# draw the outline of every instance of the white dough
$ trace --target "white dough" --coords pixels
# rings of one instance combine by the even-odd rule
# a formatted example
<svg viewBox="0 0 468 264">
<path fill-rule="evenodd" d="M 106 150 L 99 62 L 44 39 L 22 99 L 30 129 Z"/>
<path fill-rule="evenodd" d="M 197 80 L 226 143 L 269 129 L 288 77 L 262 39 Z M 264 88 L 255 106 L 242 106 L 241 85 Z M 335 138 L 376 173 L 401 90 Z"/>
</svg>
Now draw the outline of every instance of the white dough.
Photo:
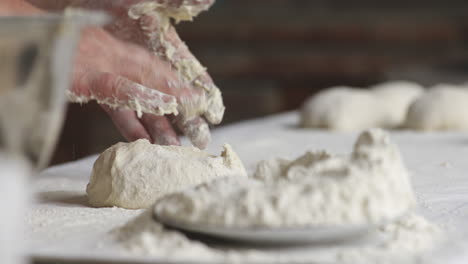
<svg viewBox="0 0 468 264">
<path fill-rule="evenodd" d="M 409 109 L 406 122 L 406 127 L 411 129 L 420 130 L 455 130 L 468 131 L 468 89 L 464 87 L 444 84 L 436 86 L 431 89 L 423 96 L 413 102 Z"/>
<path fill-rule="evenodd" d="M 387 128 L 397 128 L 403 125 L 406 119 L 407 112 L 412 102 L 424 94 L 424 88 L 420 85 L 415 83 L 402 81 L 397 81 L 393 82 L 389 82 L 378 85 L 372 87 L 371 90 L 376 96 L 378 101 L 379 106 L 378 107 L 382 109 L 382 114 L 380 122 L 380 127 Z"/>
<path fill-rule="evenodd" d="M 344 131 L 354 130 L 371 127 L 378 121 L 380 114 L 375 110 L 378 106 L 373 95 L 367 91 L 348 87 L 335 87 L 326 90 L 307 100 L 302 108 L 301 123 L 302 127 L 313 127 Z"/>
<path fill-rule="evenodd" d="M 353 152 L 348 156 L 331 155 L 325 152 L 309 152 L 294 160 L 276 159 L 260 162 L 253 179 L 227 178 L 221 179 L 166 196 L 156 203 L 155 208 L 157 213 L 165 218 L 188 222 L 192 224 L 210 224 L 216 226 L 241 227 L 274 227 L 325 226 L 374 223 L 380 224 L 402 216 L 415 207 L 415 199 L 410 182 L 408 172 L 402 160 L 397 146 L 391 143 L 387 134 L 378 128 L 361 134 L 356 143 Z"/>
<path fill-rule="evenodd" d="M 373 87 L 369 90 L 358 89 L 349 87 L 332 87 L 308 99 L 304 104 L 301 111 L 301 127 L 322 128 L 341 131 L 350 131 L 361 130 L 378 127 L 383 128 L 396 128 L 401 126 L 404 122 L 407 110 L 412 101 L 419 97 L 423 92 L 423 87 L 417 84 L 403 81 L 398 81 L 381 84 Z"/>
<path fill-rule="evenodd" d="M 212 156 L 194 147 L 172 146 L 162 146 L 150 144 L 150 142 L 142 139 L 131 143 L 119 143 L 111 147 L 102 153 L 94 165 L 90 181 L 86 189 L 90 204 L 97 207 L 116 206 L 131 209 L 148 208 L 158 199 L 170 193 L 190 187 L 218 178 L 226 176 L 240 176 L 246 177 L 246 173 L 241 161 L 229 145 L 225 145 L 221 156 Z"/>
</svg>

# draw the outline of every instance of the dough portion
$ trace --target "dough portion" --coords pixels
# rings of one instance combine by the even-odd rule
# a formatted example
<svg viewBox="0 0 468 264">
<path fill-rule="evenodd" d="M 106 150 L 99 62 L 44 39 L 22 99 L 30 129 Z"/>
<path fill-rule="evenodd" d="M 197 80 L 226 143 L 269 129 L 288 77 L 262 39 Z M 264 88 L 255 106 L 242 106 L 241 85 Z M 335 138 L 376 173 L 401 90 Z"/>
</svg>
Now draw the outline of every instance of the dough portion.
<svg viewBox="0 0 468 264">
<path fill-rule="evenodd" d="M 173 192 L 177 191 L 219 178 L 229 176 L 246 177 L 246 172 L 241 161 L 230 145 L 226 144 L 220 156 L 212 156 L 196 148 L 189 146 L 165 146 L 153 145 L 148 140 L 143 139 L 130 143 L 119 143 L 111 147 L 102 153 L 94 164 L 93 171 L 87 189 L 88 199 L 91 205 L 97 207 L 116 206 L 129 209 L 149 208 L 157 199 Z"/>
<path fill-rule="evenodd" d="M 397 128 L 403 126 L 405 122 L 408 110 L 412 102 L 424 94 L 425 89 L 420 85 L 415 83 L 402 81 L 397 81 L 393 82 L 389 82 L 377 85 L 372 87 L 371 90 L 377 98 L 379 106 L 378 107 L 382 109 L 382 114 L 379 127 L 384 128 Z"/>
<path fill-rule="evenodd" d="M 226 178 L 217 180 L 166 196 L 155 204 L 155 212 L 164 218 L 193 224 L 234 227 L 289 227 L 375 224 L 379 225 L 402 216 L 413 209 L 416 204 L 407 169 L 402 160 L 397 146 L 391 143 L 388 134 L 379 129 L 374 129 L 361 133 L 350 155 L 332 155 L 323 151 L 315 152 L 308 152 L 294 160 L 282 159 L 274 159 L 260 162 L 252 178 Z"/>
<path fill-rule="evenodd" d="M 451 130 L 468 131 L 468 90 L 466 87 L 453 85 L 442 84 L 434 87 L 421 97 L 412 103 L 409 109 L 406 122 L 406 127 L 411 129 L 431 131 L 438 130 Z"/>
<path fill-rule="evenodd" d="M 320 128 L 324 128 L 333 130 L 344 131 L 356 130 L 369 127 L 373 127 L 379 120 L 380 113 L 377 111 L 378 105 L 373 94 L 367 91 L 349 87 L 335 87 L 326 90 L 307 100 L 302 108 L 301 123 L 301 127 Z M 374 112 L 369 110 L 374 108 Z"/>
<path fill-rule="evenodd" d="M 349 131 L 362 130 L 372 128 L 397 128 L 404 124 L 407 110 L 412 101 L 421 95 L 424 90 L 422 86 L 414 83 L 402 81 L 395 81 L 382 84 L 373 87 L 369 90 L 366 90 L 343 86 L 330 88 L 308 99 L 304 104 L 301 110 L 301 126 L 311 128 L 322 128 L 340 131 Z"/>
</svg>

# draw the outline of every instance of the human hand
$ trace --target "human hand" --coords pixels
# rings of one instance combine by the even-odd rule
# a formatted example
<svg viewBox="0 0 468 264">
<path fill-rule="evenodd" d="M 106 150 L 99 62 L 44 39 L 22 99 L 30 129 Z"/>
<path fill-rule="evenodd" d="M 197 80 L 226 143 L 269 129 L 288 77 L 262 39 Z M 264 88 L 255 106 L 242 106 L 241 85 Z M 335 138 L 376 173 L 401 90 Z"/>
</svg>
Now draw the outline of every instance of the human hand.
<svg viewBox="0 0 468 264">
<path fill-rule="evenodd" d="M 114 38 L 107 32 L 100 28 L 89 28 L 84 30 L 78 47 L 73 76 L 72 86 L 69 93 L 71 101 L 82 103 L 91 100 L 96 100 L 109 115 L 123 136 L 130 141 L 141 138 L 145 138 L 156 144 L 167 145 L 176 145 L 180 144 L 169 117 L 164 115 L 178 113 L 176 97 L 179 95 L 168 85 L 180 86 L 182 85 L 167 63 L 161 60 L 154 59 L 150 53 L 139 46 L 126 43 Z M 152 89 L 147 87 L 153 87 L 158 89 Z"/>
<path fill-rule="evenodd" d="M 89 1 L 79 0 L 65 1 L 29 0 L 41 7 L 51 9 L 59 9 L 69 6 L 82 7 L 98 10 L 106 10 L 116 18 L 106 29 L 121 41 L 114 39 L 101 30 L 88 31 L 84 34 L 75 71 L 75 81 L 71 94 L 75 101 L 85 101 L 91 99 L 114 107 L 120 105 L 120 109 L 105 108 L 124 136 L 131 140 L 150 137 L 157 144 L 178 144 L 177 139 L 168 118 L 145 114 L 139 121 L 134 112 L 123 110 L 121 106 L 147 113 L 163 114 L 176 113 L 173 108 L 174 99 L 159 93 L 148 94 L 142 85 L 160 90 L 177 98 L 179 116 L 172 118 L 178 127 L 190 138 L 194 145 L 204 148 L 210 140 L 209 129 L 204 117 L 213 125 L 221 122 L 224 111 L 221 94 L 204 69 L 180 39 L 170 23 L 170 17 L 182 20 L 190 19 L 213 4 L 213 0 L 169 1 L 160 1 L 144 2 L 140 0 L 107 0 Z M 153 55 L 141 51 L 142 46 L 152 51 Z M 132 95 L 136 92 L 136 100 Z M 95 97 L 98 93 L 102 98 Z M 146 98 L 152 98 L 149 103 Z"/>
</svg>

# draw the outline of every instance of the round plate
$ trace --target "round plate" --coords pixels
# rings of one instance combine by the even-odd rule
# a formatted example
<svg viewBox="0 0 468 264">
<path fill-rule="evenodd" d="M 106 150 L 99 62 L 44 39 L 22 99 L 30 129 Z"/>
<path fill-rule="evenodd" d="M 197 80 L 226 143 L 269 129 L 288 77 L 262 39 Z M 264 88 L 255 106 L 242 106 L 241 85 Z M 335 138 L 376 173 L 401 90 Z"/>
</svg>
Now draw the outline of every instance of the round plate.
<svg viewBox="0 0 468 264">
<path fill-rule="evenodd" d="M 153 209 L 153 215 L 155 220 L 170 228 L 179 230 L 185 233 L 196 235 L 200 235 L 207 238 L 212 238 L 236 242 L 252 243 L 259 244 L 302 244 L 319 243 L 342 242 L 364 237 L 375 230 L 376 226 L 370 225 L 329 226 L 322 226 L 279 228 L 248 227 L 244 228 L 211 226 L 207 225 L 193 224 L 168 218 L 158 214 Z"/>
</svg>

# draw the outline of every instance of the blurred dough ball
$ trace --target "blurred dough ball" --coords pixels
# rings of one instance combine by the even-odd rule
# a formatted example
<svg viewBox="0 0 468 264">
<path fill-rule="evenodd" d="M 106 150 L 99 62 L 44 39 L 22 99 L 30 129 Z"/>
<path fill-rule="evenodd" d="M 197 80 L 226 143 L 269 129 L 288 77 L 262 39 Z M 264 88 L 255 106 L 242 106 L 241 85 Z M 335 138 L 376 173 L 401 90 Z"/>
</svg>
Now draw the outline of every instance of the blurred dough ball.
<svg viewBox="0 0 468 264">
<path fill-rule="evenodd" d="M 380 127 L 387 128 L 395 128 L 403 126 L 405 122 L 408 110 L 412 102 L 424 94 L 424 87 L 416 83 L 404 81 L 395 81 L 381 84 L 374 86 L 371 88 L 379 101 L 379 105 L 382 109 L 382 116 L 380 122 Z"/>
<path fill-rule="evenodd" d="M 368 90 L 359 89 L 348 87 L 333 87 L 323 91 L 308 99 L 304 104 L 301 111 L 301 126 L 311 128 L 324 128 L 332 130 L 345 131 L 352 131 L 378 127 L 383 128 L 395 128 L 401 126 L 404 122 L 408 108 L 411 102 L 423 93 L 423 87 L 417 84 L 403 81 L 389 82 L 375 86 Z"/>
<path fill-rule="evenodd" d="M 345 131 L 360 130 L 360 129 L 373 127 L 378 121 L 380 114 L 372 109 L 378 110 L 378 106 L 373 94 L 368 91 L 349 87 L 332 87 L 308 99 L 302 107 L 301 124 L 303 127 L 318 128 L 324 128 L 334 130 Z"/>
<path fill-rule="evenodd" d="M 408 111 L 406 123 L 407 128 L 418 130 L 468 130 L 468 90 L 466 87 L 453 85 L 442 84 L 434 87 L 421 97 L 413 102 Z"/>
</svg>

